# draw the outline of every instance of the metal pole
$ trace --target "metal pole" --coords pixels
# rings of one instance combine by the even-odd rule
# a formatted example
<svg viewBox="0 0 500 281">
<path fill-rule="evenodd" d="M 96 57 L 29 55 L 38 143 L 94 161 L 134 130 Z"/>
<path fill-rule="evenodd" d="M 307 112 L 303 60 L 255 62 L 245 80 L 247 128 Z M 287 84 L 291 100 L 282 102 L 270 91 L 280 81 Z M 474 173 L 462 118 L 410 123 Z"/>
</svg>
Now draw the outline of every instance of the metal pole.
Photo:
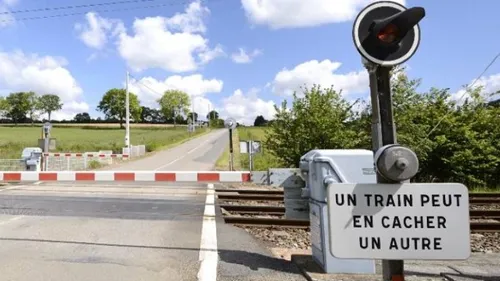
<svg viewBox="0 0 500 281">
<path fill-rule="evenodd" d="M 372 104 L 372 144 L 374 153 L 383 146 L 390 144 L 395 144 L 397 141 L 395 128 L 393 118 L 390 79 L 390 74 L 391 68 L 372 65 L 371 63 L 364 62 L 367 69 L 370 75 L 370 88 Z M 382 273 L 384 281 L 389 281 L 404 280 L 404 260 L 382 260 Z M 396 183 L 384 179 L 377 171 L 377 183 Z"/>
<path fill-rule="evenodd" d="M 232 133 L 232 129 L 229 129 L 229 140 L 230 156 L 230 171 L 232 171 L 234 170 L 233 159 L 233 150 Z"/>
<path fill-rule="evenodd" d="M 125 145 L 130 151 L 130 121 L 130 111 L 129 106 L 130 108 L 129 101 L 129 73 L 127 70 L 126 75 L 126 130 L 125 141 Z"/>
<path fill-rule="evenodd" d="M 210 112 L 211 112 L 210 108 L 210 104 L 208 104 L 208 126 L 210 129 L 210 116 L 211 118 Z"/>
<path fill-rule="evenodd" d="M 378 82 L 377 75 L 376 70 L 377 72 L 377 66 L 363 59 L 363 63 L 365 66 L 369 74 L 369 81 L 371 101 L 372 113 L 372 128 L 371 126 L 372 134 L 372 147 L 374 154 L 382 145 L 381 127 L 380 118 L 380 113 L 378 91 Z"/>
<path fill-rule="evenodd" d="M 44 130 L 44 153 L 49 153 L 49 146 L 50 136 L 49 132 Z M 44 171 L 48 171 L 48 168 L 47 161 L 44 162 L 43 169 Z M 45 157 L 45 160 L 48 158 L 49 157 Z M 43 159 L 43 156 L 42 157 Z"/>
<path fill-rule="evenodd" d="M 195 128 L 195 119 L 194 104 L 194 98 L 191 94 L 192 106 L 192 119 L 193 131 L 194 133 L 196 129 Z"/>
<path fill-rule="evenodd" d="M 249 150 L 248 148 L 249 154 L 249 171 L 251 172 L 253 169 L 253 142 L 251 139 L 249 142 Z"/>
</svg>

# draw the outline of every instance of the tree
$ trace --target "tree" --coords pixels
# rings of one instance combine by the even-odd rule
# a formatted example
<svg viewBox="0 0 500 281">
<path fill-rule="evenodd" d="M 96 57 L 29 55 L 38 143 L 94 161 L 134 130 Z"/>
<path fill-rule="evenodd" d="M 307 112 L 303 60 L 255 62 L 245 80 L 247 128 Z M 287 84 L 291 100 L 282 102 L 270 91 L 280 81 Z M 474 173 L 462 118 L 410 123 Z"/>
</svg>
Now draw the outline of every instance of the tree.
<svg viewBox="0 0 500 281">
<path fill-rule="evenodd" d="M 409 79 L 403 68 L 395 68 L 391 81 L 394 120 L 397 131 L 397 143 L 414 150 L 419 158 L 419 171 L 412 181 L 427 182 L 460 182 L 471 188 L 479 187 L 500 188 L 500 125 L 500 106 L 486 100 L 499 92 L 485 93 L 482 87 L 465 87 L 469 97 L 463 102 L 454 101 L 448 88 L 431 88 L 424 92 L 417 92 L 421 79 Z M 276 106 L 276 114 L 274 119 L 268 123 L 267 136 L 263 143 L 266 149 L 279 160 L 282 167 L 297 167 L 300 157 L 312 149 L 343 149 L 358 148 L 372 150 L 371 131 L 372 124 L 370 103 L 358 100 L 353 102 L 346 102 L 339 93 L 331 89 L 323 89 L 316 85 L 311 89 L 305 89 L 303 99 L 294 94 L 292 105 L 290 107 L 285 100 L 280 107 Z"/>
<path fill-rule="evenodd" d="M 159 110 L 143 106 L 142 108 L 141 115 L 141 122 L 146 123 L 162 123 L 166 121 L 161 111 Z"/>
<path fill-rule="evenodd" d="M 160 99 L 157 100 L 160 106 L 162 112 L 165 118 L 170 120 L 174 120 L 175 125 L 177 118 L 175 117 L 181 114 L 185 115 L 189 112 L 190 100 L 189 95 L 183 91 L 177 90 L 167 90 Z"/>
<path fill-rule="evenodd" d="M 5 117 L 7 113 L 9 110 L 9 104 L 5 97 L 1 96 L 0 97 L 0 117 Z"/>
<path fill-rule="evenodd" d="M 261 115 L 257 116 L 254 122 L 254 126 L 263 126 L 267 125 L 268 121 Z"/>
<path fill-rule="evenodd" d="M 216 120 L 211 120 L 210 123 L 210 127 L 217 128 L 223 128 L 224 126 L 224 120 L 220 119 L 214 119 Z"/>
<path fill-rule="evenodd" d="M 195 123 L 198 119 L 198 115 L 195 111 L 194 114 L 194 120 L 193 117 L 193 112 L 189 112 L 187 116 L 187 120 L 188 119 L 192 121 L 193 119 Z"/>
<path fill-rule="evenodd" d="M 7 96 L 6 100 L 8 104 L 8 108 L 7 117 L 12 119 L 12 120 L 16 125 L 20 122 L 26 121 L 26 117 L 29 112 L 31 108 L 30 98 L 30 94 L 23 92 L 18 92 L 16 93 L 12 93 Z"/>
<path fill-rule="evenodd" d="M 105 114 L 107 119 L 117 119 L 120 124 L 120 128 L 123 128 L 123 122 L 126 116 L 126 90 L 114 88 L 106 92 L 106 93 L 101 100 L 97 108 L 97 109 Z M 129 93 L 129 99 L 130 117 L 137 121 L 140 120 L 142 107 L 141 109 L 140 103 L 137 96 L 133 93 Z"/>
<path fill-rule="evenodd" d="M 39 116 L 40 107 L 39 96 L 37 96 L 35 92 L 30 91 L 26 93 L 28 102 L 28 114 L 31 121 L 32 127 L 34 124 L 34 122 Z"/>
<path fill-rule="evenodd" d="M 51 94 L 47 94 L 42 96 L 39 98 L 39 109 L 40 109 L 42 113 L 47 113 L 49 122 L 51 119 L 51 113 L 62 109 L 63 103 L 61 103 L 59 96 Z"/>
<path fill-rule="evenodd" d="M 211 121 L 219 119 L 219 113 L 217 111 L 213 110 L 211 111 L 207 114 L 206 118 Z"/>
<path fill-rule="evenodd" d="M 91 122 L 92 118 L 90 117 L 89 113 L 85 112 L 81 113 L 76 114 L 73 120 L 78 123 L 87 123 Z"/>
<path fill-rule="evenodd" d="M 275 106 L 276 111 L 275 120 L 268 130 L 268 135 L 264 143 L 265 147 L 280 160 L 286 167 L 296 167 L 299 163 L 300 157 L 310 150 L 315 148 L 319 149 L 354 148 L 359 144 L 355 138 L 356 132 L 349 127 L 347 121 L 354 117 L 350 108 L 350 104 L 345 101 L 341 96 L 340 92 L 336 92 L 333 88 L 326 89 L 322 89 L 315 84 L 311 89 L 303 89 L 304 97 L 299 99 L 294 92 L 292 106 L 288 111 L 286 99 L 281 105 L 281 107 Z"/>
</svg>

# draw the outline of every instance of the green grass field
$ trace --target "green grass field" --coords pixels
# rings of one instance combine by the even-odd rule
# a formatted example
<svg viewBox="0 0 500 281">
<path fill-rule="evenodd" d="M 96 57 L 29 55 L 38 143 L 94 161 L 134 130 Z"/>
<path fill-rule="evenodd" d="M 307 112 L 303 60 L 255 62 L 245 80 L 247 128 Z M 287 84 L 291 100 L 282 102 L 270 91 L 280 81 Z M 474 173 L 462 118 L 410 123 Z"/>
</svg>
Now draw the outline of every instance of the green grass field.
<svg viewBox="0 0 500 281">
<path fill-rule="evenodd" d="M 104 150 L 113 150 L 114 153 L 121 153 L 124 142 L 125 129 L 102 127 L 92 127 L 88 126 L 79 128 L 71 127 L 54 127 L 51 132 L 51 137 L 56 138 L 57 146 L 56 152 L 84 152 Z M 178 143 L 191 137 L 205 133 L 208 129 L 198 129 L 194 135 L 187 132 L 186 127 L 179 127 L 175 128 L 171 127 L 147 127 L 142 128 L 131 128 L 131 143 L 135 145 L 144 144 L 148 152 L 157 150 Z M 0 127 L 0 158 L 5 159 L 19 159 L 23 148 L 26 147 L 34 147 L 38 146 L 38 139 L 41 138 L 41 126 L 29 127 L 21 126 L 23 127 Z"/>
<path fill-rule="evenodd" d="M 239 154 L 239 141 L 244 141 L 251 140 L 264 142 L 266 135 L 266 127 L 238 127 L 237 132 L 233 138 L 235 154 L 235 162 L 238 161 L 239 167 L 242 170 L 249 170 L 249 154 Z M 261 148 L 262 152 L 254 155 L 253 159 L 254 161 L 253 170 L 260 171 L 264 171 L 270 168 L 280 168 L 281 166 L 278 160 L 266 150 L 265 146 L 261 142 Z M 229 151 L 227 149 L 217 162 L 217 169 L 224 170 L 228 167 Z"/>
</svg>

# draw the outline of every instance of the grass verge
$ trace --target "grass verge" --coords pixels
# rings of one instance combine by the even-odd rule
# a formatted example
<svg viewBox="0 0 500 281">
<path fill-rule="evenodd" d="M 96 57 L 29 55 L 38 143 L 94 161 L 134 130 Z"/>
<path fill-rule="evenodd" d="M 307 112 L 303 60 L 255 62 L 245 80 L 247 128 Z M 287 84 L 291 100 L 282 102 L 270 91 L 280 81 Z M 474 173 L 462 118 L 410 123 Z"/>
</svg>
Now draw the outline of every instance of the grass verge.
<svg viewBox="0 0 500 281">
<path fill-rule="evenodd" d="M 233 134 L 234 156 L 235 165 L 238 169 L 247 170 L 249 169 L 249 154 L 240 154 L 239 146 L 239 142 L 246 140 L 261 141 L 261 153 L 254 154 L 253 159 L 253 170 L 260 171 L 264 171 L 270 168 L 280 168 L 282 166 L 277 158 L 265 149 L 263 142 L 266 137 L 266 133 L 265 128 L 259 127 L 238 127 Z M 216 166 L 216 170 L 229 170 L 229 149 L 226 149 L 222 155 L 217 161 Z"/>
<path fill-rule="evenodd" d="M 261 142 L 261 152 L 253 155 L 253 170 L 258 171 L 265 171 L 271 168 L 281 168 L 283 167 L 278 159 L 268 151 L 267 152 L 263 142 L 265 141 L 266 137 L 266 129 L 268 128 L 262 127 L 238 127 L 239 139 L 241 141 L 249 141 L 249 140 Z M 249 154 L 242 154 L 240 157 L 241 165 L 243 169 L 248 170 L 249 168 Z"/>
<path fill-rule="evenodd" d="M 124 140 L 125 130 L 110 128 L 96 128 L 54 127 L 51 132 L 51 137 L 56 139 L 57 143 L 57 149 L 53 152 L 66 152 L 70 153 L 83 152 L 90 152 L 102 150 L 111 150 L 115 153 L 121 153 L 124 145 Z M 208 132 L 208 129 L 202 129 L 198 130 L 193 134 L 188 133 L 185 127 L 146 127 L 144 128 L 131 128 L 131 143 L 135 145 L 142 144 L 146 145 L 146 151 L 151 152 L 165 149 L 179 144 L 187 140 L 201 135 Z M 19 159 L 23 148 L 28 147 L 38 147 L 38 138 L 41 138 L 41 128 L 37 127 L 0 127 L 0 159 Z"/>
<path fill-rule="evenodd" d="M 481 187 L 468 187 L 469 191 L 469 193 L 499 193 L 500 191 L 500 187 L 489 188 Z"/>
<path fill-rule="evenodd" d="M 238 129 L 234 130 L 233 131 L 232 139 L 233 143 L 233 158 L 234 164 L 233 166 L 235 171 L 241 170 L 240 152 L 239 147 L 239 133 Z M 224 151 L 221 156 L 217 159 L 215 166 L 215 170 L 222 171 L 228 171 L 230 170 L 229 163 L 230 156 L 229 147 L 224 150 Z"/>
</svg>

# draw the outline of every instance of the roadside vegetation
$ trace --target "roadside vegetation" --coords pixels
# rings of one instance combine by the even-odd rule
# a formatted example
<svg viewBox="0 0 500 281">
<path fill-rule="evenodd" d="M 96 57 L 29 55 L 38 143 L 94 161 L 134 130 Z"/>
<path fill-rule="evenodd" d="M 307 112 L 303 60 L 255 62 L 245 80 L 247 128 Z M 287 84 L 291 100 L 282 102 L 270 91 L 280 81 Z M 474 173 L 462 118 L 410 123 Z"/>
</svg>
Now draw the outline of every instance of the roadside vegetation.
<svg viewBox="0 0 500 281">
<path fill-rule="evenodd" d="M 416 91 L 421 81 L 409 78 L 401 68 L 394 72 L 392 87 L 395 120 L 399 143 L 413 149 L 419 157 L 420 169 L 414 180 L 418 182 L 461 182 L 474 191 L 494 190 L 500 187 L 500 101 L 489 101 L 491 96 L 498 93 L 484 93 L 481 87 L 469 89 L 466 98 L 457 102 L 448 89 L 432 88 L 425 92 Z M 324 88 L 317 85 L 311 88 L 304 88 L 300 94 L 296 93 L 290 106 L 285 101 L 276 108 L 277 112 L 273 120 L 254 120 L 258 128 L 238 127 L 239 140 L 252 139 L 263 141 L 263 153 L 255 156 L 255 170 L 265 170 L 271 167 L 298 167 L 299 158 L 311 149 L 352 149 L 359 148 L 371 150 L 371 111 L 370 106 L 359 101 L 352 103 L 344 99 L 341 93 L 331 88 Z M 242 168 L 247 169 L 247 155 L 241 155 Z"/>
<path fill-rule="evenodd" d="M 63 109 L 64 104 L 57 95 L 36 93 L 31 91 L 10 93 L 5 97 L 0 97 L 0 159 L 19 159 L 23 147 L 38 147 L 38 139 L 42 137 L 42 123 L 48 121 L 52 123 L 51 137 L 57 139 L 57 148 L 54 152 L 84 152 L 104 150 L 111 150 L 115 153 L 121 153 L 124 145 L 126 106 L 125 108 L 126 94 L 125 89 L 113 88 L 104 93 L 97 107 L 97 111 L 103 113 L 104 117 L 93 118 L 86 112 L 77 113 L 71 120 L 51 120 L 52 115 Z M 135 145 L 145 145 L 148 152 L 159 150 L 179 143 L 209 131 L 206 127 L 197 130 L 194 134 L 187 131 L 186 125 L 198 121 L 198 113 L 190 111 L 190 101 L 189 94 L 178 90 L 167 90 L 157 102 L 158 109 L 143 106 L 135 94 L 130 92 L 130 111 L 131 143 Z M 206 116 L 210 123 L 210 128 L 223 127 L 223 122 L 216 111 L 212 111 Z M 198 123 L 206 126 L 206 121 Z"/>
<path fill-rule="evenodd" d="M 52 152 L 93 152 L 101 150 L 111 150 L 115 153 L 121 153 L 124 145 L 124 130 L 117 128 L 98 128 L 86 127 L 82 128 L 68 127 L 54 127 L 51 132 L 51 137 L 56 139 L 57 149 Z M 196 129 L 195 133 L 189 133 L 185 127 L 167 128 L 149 127 L 151 128 L 131 128 L 131 143 L 135 145 L 142 144 L 146 145 L 146 152 L 152 152 L 173 145 L 193 137 L 207 132 L 207 128 Z M 0 129 L 0 158 L 5 159 L 19 159 L 23 148 L 26 147 L 38 147 L 38 138 L 41 138 L 41 127 L 2 127 Z"/>
<path fill-rule="evenodd" d="M 239 131 L 234 129 L 232 137 L 233 147 L 233 159 L 234 163 L 233 167 L 235 171 L 237 171 L 243 169 L 241 165 L 241 161 L 240 157 L 241 157 L 239 146 Z M 217 160 L 215 166 L 215 170 L 225 171 L 229 171 L 230 169 L 229 163 L 230 159 L 230 155 L 229 144 L 228 146 Z"/>
</svg>

